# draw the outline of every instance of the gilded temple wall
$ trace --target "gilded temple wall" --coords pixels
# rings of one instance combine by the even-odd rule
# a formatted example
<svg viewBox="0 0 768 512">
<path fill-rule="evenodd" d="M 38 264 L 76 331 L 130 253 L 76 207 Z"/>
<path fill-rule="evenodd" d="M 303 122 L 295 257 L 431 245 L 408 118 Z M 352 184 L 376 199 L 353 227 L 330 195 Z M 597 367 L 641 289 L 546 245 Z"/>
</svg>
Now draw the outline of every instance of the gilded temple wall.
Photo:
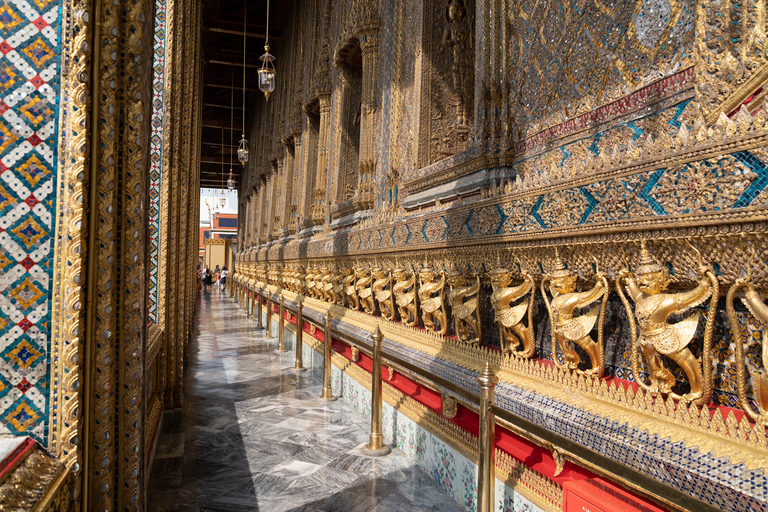
<svg viewBox="0 0 768 512">
<path fill-rule="evenodd" d="M 656 419 L 648 431 L 661 438 L 685 425 L 701 433 L 674 437 L 687 447 L 755 469 L 765 462 L 765 398 L 762 393 L 762 299 L 750 290 L 766 288 L 768 252 L 765 241 L 768 158 L 765 154 L 766 114 L 763 85 L 768 73 L 761 45 L 766 23 L 765 2 L 626 1 L 622 2 L 354 1 L 327 3 L 321 0 L 295 3 L 297 12 L 275 54 L 305 49 L 313 73 L 297 74 L 292 60 L 283 57 L 273 102 L 258 104 L 251 159 L 241 190 L 241 200 L 255 205 L 242 228 L 246 242 L 237 268 L 245 282 L 266 283 L 343 307 L 372 314 L 370 322 L 394 321 L 385 336 L 418 352 L 477 371 L 473 361 L 485 358 L 477 343 L 514 352 L 495 361 L 510 371 L 508 384 L 566 402 L 605 395 L 590 383 L 612 386 L 619 380 L 641 399 L 606 390 L 609 405 L 590 405 L 592 412 L 634 425 L 620 404 L 637 400 Z M 695 491 L 700 499 L 718 505 L 730 492 L 746 493 L 760 509 L 768 496 L 746 478 L 726 484 L 730 477 L 677 460 L 703 488 Z M 282 187 L 279 201 L 296 216 L 274 216 L 270 184 L 282 182 L 291 149 L 311 157 L 292 160 L 291 179 L 300 181 L 290 192 Z M 554 364 L 553 388 L 532 386 L 523 376 L 542 375 Z M 674 472 L 659 478 L 670 485 L 686 489 L 686 479 Z M 706 432 L 730 439 L 728 450 L 708 442 Z M 386 297 L 398 296 L 408 308 L 398 310 Z M 648 274 L 660 287 L 646 294 Z M 705 412 L 719 406 L 721 411 L 702 423 Z M 394 327 L 413 322 L 416 332 Z M 559 292 L 552 284 L 573 280 Z"/>
<path fill-rule="evenodd" d="M 49 418 L 51 307 L 54 241 L 56 234 L 56 199 L 58 156 L 59 89 L 61 60 L 59 39 L 61 28 L 59 17 L 60 1 L 35 3 L 13 2 L 5 4 L 0 39 L 3 50 L 2 117 L 0 124 L 0 253 L 0 311 L 0 434 L 28 434 L 43 443 L 47 442 Z"/>
<path fill-rule="evenodd" d="M 198 167 L 201 67 L 188 65 L 199 60 L 201 49 L 201 2 L 143 1 L 108 4 L 89 0 L 9 2 L 0 7 L 3 94 L 0 127 L 0 310 L 0 434 L 31 437 L 47 450 L 26 450 L 15 473 L 0 482 L 0 508 L 30 509 L 35 505 L 68 511 L 84 504 L 104 510 L 141 510 L 145 509 L 146 467 L 162 408 L 181 406 L 183 362 L 195 304 L 195 275 L 187 270 L 197 263 L 198 200 L 198 175 L 186 171 Z"/>
</svg>

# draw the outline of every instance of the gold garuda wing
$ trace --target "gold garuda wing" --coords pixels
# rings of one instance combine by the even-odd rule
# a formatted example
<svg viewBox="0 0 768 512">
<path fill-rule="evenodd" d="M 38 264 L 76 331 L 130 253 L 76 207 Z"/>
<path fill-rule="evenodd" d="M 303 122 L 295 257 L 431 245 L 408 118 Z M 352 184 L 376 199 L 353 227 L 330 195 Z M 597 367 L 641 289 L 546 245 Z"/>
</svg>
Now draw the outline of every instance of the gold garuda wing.
<svg viewBox="0 0 768 512">
<path fill-rule="evenodd" d="M 674 333 L 675 343 L 674 342 L 675 348 L 670 352 L 675 352 L 686 346 L 690 343 L 694 336 L 698 327 L 700 316 L 700 312 L 695 312 L 683 320 L 675 324 L 672 324 L 671 327 Z"/>
<path fill-rule="evenodd" d="M 555 332 L 561 335 L 568 340 L 578 340 L 588 335 L 594 327 L 597 319 L 600 307 L 598 306 L 584 314 L 572 319 L 563 325 L 556 325 Z"/>
<path fill-rule="evenodd" d="M 528 309 L 528 301 L 523 301 L 518 304 L 504 311 L 496 316 L 498 322 L 502 324 L 505 327 L 510 328 L 517 324 L 521 321 Z"/>
<path fill-rule="evenodd" d="M 478 301 L 476 297 L 469 300 L 454 309 L 454 315 L 459 318 L 462 319 L 466 318 L 472 314 L 476 310 Z"/>
</svg>

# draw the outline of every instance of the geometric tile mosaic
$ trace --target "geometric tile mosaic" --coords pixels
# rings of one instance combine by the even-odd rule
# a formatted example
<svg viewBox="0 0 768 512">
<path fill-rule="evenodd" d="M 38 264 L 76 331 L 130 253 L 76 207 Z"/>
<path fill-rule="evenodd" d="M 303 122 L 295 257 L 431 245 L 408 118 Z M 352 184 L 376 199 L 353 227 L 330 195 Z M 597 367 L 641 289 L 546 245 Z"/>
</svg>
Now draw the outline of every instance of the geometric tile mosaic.
<svg viewBox="0 0 768 512">
<path fill-rule="evenodd" d="M 163 149 L 164 76 L 165 68 L 166 33 L 166 10 L 165 0 L 156 0 L 153 66 L 153 92 L 152 115 L 152 129 L 150 143 L 149 233 L 150 241 L 149 288 L 149 322 L 157 323 L 157 311 L 159 268 L 159 245 L 161 229 L 160 209 L 161 205 Z"/>
<path fill-rule="evenodd" d="M 54 230 L 60 71 L 60 1 L 41 1 L 9 0 L 0 6 L 0 69 L 0 204 L 0 346 L 0 433 L 25 434 L 45 443 L 47 435 L 49 388 L 49 353 L 51 325 L 51 290 Z"/>
<path fill-rule="evenodd" d="M 763 469 L 750 470 L 742 463 L 732 463 L 726 458 L 718 458 L 712 453 L 701 453 L 697 447 L 672 442 L 668 437 L 663 439 L 626 423 L 621 424 L 570 404 L 562 403 L 538 393 L 502 382 L 496 387 L 496 405 L 534 423 L 544 426 L 558 434 L 696 497 L 721 509 L 743 512 L 768 511 L 768 477 Z M 396 355 L 476 394 L 480 391 L 475 372 L 385 339 L 383 347 L 385 351 Z"/>
</svg>

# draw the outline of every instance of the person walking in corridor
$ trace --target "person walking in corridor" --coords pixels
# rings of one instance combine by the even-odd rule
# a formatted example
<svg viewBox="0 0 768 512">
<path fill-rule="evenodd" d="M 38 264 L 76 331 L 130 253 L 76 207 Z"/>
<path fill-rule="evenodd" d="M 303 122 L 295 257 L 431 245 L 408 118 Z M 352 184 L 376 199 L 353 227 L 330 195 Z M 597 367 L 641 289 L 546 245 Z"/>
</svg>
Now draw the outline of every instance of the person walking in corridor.
<svg viewBox="0 0 768 512">
<path fill-rule="evenodd" d="M 228 270 L 226 266 L 223 266 L 220 275 L 220 285 L 221 289 L 225 289 L 227 276 L 228 276 Z"/>
</svg>

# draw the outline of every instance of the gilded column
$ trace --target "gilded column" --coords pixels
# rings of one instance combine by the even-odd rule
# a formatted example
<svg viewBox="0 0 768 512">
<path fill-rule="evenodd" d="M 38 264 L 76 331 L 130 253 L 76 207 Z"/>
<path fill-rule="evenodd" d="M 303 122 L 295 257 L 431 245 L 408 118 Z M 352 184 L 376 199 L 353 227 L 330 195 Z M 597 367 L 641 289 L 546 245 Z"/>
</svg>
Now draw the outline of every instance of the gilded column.
<svg viewBox="0 0 768 512">
<path fill-rule="evenodd" d="M 85 402 L 85 475 L 84 498 L 88 505 L 102 510 L 113 511 L 116 501 L 114 484 L 117 435 L 115 417 L 117 369 L 116 361 L 117 295 L 120 284 L 118 272 L 119 266 L 118 218 L 121 210 L 114 205 L 119 205 L 119 175 L 120 143 L 119 122 L 120 116 L 119 91 L 122 81 L 116 57 L 120 52 L 120 22 L 121 8 L 101 10 L 98 22 L 98 47 L 94 49 L 96 57 L 94 64 L 94 87 L 98 87 L 98 93 L 94 95 L 93 144 L 93 157 L 91 169 L 94 191 L 91 195 L 91 228 L 89 234 L 89 253 L 86 346 L 87 359 L 86 370 L 87 380 L 83 391 Z"/>
<path fill-rule="evenodd" d="M 274 223 L 274 211 L 275 199 L 274 182 L 275 184 L 274 175 L 274 171 L 272 167 L 266 175 L 265 214 L 265 231 L 264 235 L 265 241 L 272 240 L 273 236 L 272 235 Z"/>
<path fill-rule="evenodd" d="M 194 12 L 192 6 L 187 6 L 184 19 L 184 31 L 183 48 L 184 58 L 182 70 L 182 103 L 180 159 L 180 201 L 178 241 L 178 264 L 176 275 L 178 296 L 176 300 L 177 306 L 175 313 L 177 317 L 174 334 L 176 341 L 176 379 L 173 386 L 173 405 L 176 409 L 182 406 L 183 390 L 183 357 L 187 341 L 186 298 L 190 262 L 189 255 L 189 219 L 192 179 L 189 170 L 193 160 L 190 134 L 194 113 L 192 108 L 193 76 L 191 72 L 195 68 L 189 64 L 194 62 L 193 46 Z"/>
<path fill-rule="evenodd" d="M 269 232 L 273 239 L 278 239 L 282 221 L 282 206 L 285 199 L 284 178 L 285 155 L 276 159 L 276 169 L 273 173 L 272 178 L 273 185 L 271 213 L 272 221 L 272 226 Z"/>
<path fill-rule="evenodd" d="M 60 208 L 56 226 L 54 273 L 52 312 L 51 362 L 51 400 L 57 407 L 51 408 L 50 439 L 49 450 L 69 465 L 74 476 L 72 500 L 72 508 L 80 508 L 86 451 L 89 443 L 84 432 L 88 415 L 81 391 L 88 383 L 85 360 L 91 361 L 86 348 L 86 319 L 87 289 L 90 285 L 88 263 L 92 248 L 87 240 L 93 222 L 88 213 L 88 203 L 92 188 L 99 185 L 89 171 L 98 160 L 96 138 L 90 136 L 98 122 L 99 101 L 93 90 L 94 81 L 90 80 L 93 65 L 98 63 L 98 49 L 90 46 L 98 26 L 89 9 L 73 10 L 72 3 L 67 2 L 64 8 L 71 12 L 69 23 L 72 37 L 62 38 L 62 57 L 67 56 L 62 67 L 61 103 L 61 137 L 59 167 L 57 183 L 61 186 L 56 199 L 66 207 Z"/>
<path fill-rule="evenodd" d="M 250 247 L 256 247 L 259 243 L 261 216 L 260 196 L 261 190 L 261 179 L 256 176 L 255 181 L 256 184 L 254 188 L 251 215 L 252 220 L 250 230 Z"/>
<path fill-rule="evenodd" d="M 290 194 L 289 193 L 290 200 L 288 203 L 288 214 L 286 218 L 287 228 L 289 234 L 295 234 L 297 222 L 296 218 L 298 209 L 299 199 L 299 178 L 303 173 L 302 163 L 303 159 L 302 132 L 294 133 L 293 169 L 291 173 L 289 186 Z"/>
<path fill-rule="evenodd" d="M 253 216 L 253 222 L 251 225 L 251 247 L 258 246 L 261 242 L 261 212 L 262 208 L 261 197 L 261 177 L 256 176 L 256 186 L 253 195 L 253 208 L 251 212 Z"/>
<path fill-rule="evenodd" d="M 315 198 L 315 181 L 317 177 L 317 155 L 313 161 L 312 154 L 312 149 L 318 146 L 318 136 L 312 124 L 311 116 L 307 113 L 303 118 L 302 145 L 302 153 L 296 157 L 301 159 L 301 170 L 299 188 L 297 194 L 297 204 L 299 209 L 298 216 L 299 217 L 298 228 L 300 230 L 314 225 L 313 216 L 313 210 Z"/>
<path fill-rule="evenodd" d="M 473 140 L 484 140 L 485 134 L 490 132 L 489 117 L 489 108 L 490 90 L 489 86 L 490 68 L 489 47 L 491 43 L 490 38 L 490 15 L 491 3 L 496 0 L 477 0 L 476 6 L 475 39 L 475 95 L 474 116 L 475 114 Z"/>
<path fill-rule="evenodd" d="M 260 245 L 266 243 L 269 223 L 267 217 L 268 213 L 269 199 L 267 180 L 266 176 L 263 175 L 259 178 L 261 182 L 259 196 L 259 200 L 257 204 L 259 211 L 259 220 L 258 243 Z"/>
<path fill-rule="evenodd" d="M 152 75 L 154 27 L 145 21 L 153 18 L 154 0 L 121 3 L 123 10 L 123 49 L 120 70 L 125 80 L 122 113 L 122 164 L 121 209 L 122 214 L 120 279 L 118 305 L 121 309 L 118 347 L 115 364 L 119 370 L 118 382 L 113 384 L 118 400 L 113 414 L 117 416 L 118 434 L 116 440 L 118 452 L 114 455 L 117 471 L 112 484 L 117 493 L 117 509 L 125 511 L 145 510 L 145 483 L 144 414 L 148 405 L 145 401 L 146 375 L 144 370 L 148 312 L 146 303 L 148 240 L 148 218 L 145 206 L 148 202 L 149 154 L 145 149 L 149 146 L 152 94 L 151 81 L 146 78 Z"/>
<path fill-rule="evenodd" d="M 182 246 L 179 234 L 181 220 L 180 215 L 182 196 L 182 186 L 183 172 L 181 143 L 185 135 L 182 128 L 183 110 L 183 73 L 184 61 L 188 56 L 183 43 L 185 39 L 186 9 L 177 9 L 175 15 L 175 28 L 173 37 L 175 49 L 172 79 L 177 86 L 173 90 L 171 107 L 168 112 L 171 117 L 171 142 L 169 158 L 170 162 L 168 177 L 170 183 L 169 192 L 169 223 L 167 296 L 166 351 L 165 363 L 166 375 L 163 399 L 165 408 L 174 408 L 173 392 L 177 384 L 178 361 L 179 357 L 178 330 L 180 300 L 179 279 Z"/>
<path fill-rule="evenodd" d="M 319 95 L 320 114 L 319 135 L 317 162 L 317 168 L 315 181 L 314 200 L 312 212 L 312 217 L 313 223 L 318 224 L 324 223 L 326 218 L 328 201 L 327 196 L 327 190 L 330 136 L 331 128 L 330 124 L 331 102 L 330 91 Z"/>
<path fill-rule="evenodd" d="M 243 227 L 244 247 L 250 247 L 253 243 L 253 224 L 254 210 L 256 201 L 254 200 L 255 192 L 248 196 L 245 206 L 245 223 Z"/>
<path fill-rule="evenodd" d="M 377 29 L 369 29 L 362 33 L 359 38 L 362 55 L 362 66 L 363 70 L 362 87 L 361 118 L 360 147 L 360 169 L 358 189 L 357 193 L 359 197 L 359 208 L 369 208 L 373 207 L 375 199 L 374 189 L 376 162 L 374 151 L 375 126 L 377 109 L 375 96 L 376 92 L 376 77 L 378 73 L 378 65 L 379 42 Z"/>
<path fill-rule="evenodd" d="M 278 173 L 281 177 L 282 187 L 282 203 L 280 207 L 280 219 L 278 236 L 281 237 L 288 234 L 288 227 L 291 215 L 293 174 L 295 162 L 295 147 L 292 142 L 286 141 L 284 152 L 284 162 L 282 172 Z"/>
</svg>

